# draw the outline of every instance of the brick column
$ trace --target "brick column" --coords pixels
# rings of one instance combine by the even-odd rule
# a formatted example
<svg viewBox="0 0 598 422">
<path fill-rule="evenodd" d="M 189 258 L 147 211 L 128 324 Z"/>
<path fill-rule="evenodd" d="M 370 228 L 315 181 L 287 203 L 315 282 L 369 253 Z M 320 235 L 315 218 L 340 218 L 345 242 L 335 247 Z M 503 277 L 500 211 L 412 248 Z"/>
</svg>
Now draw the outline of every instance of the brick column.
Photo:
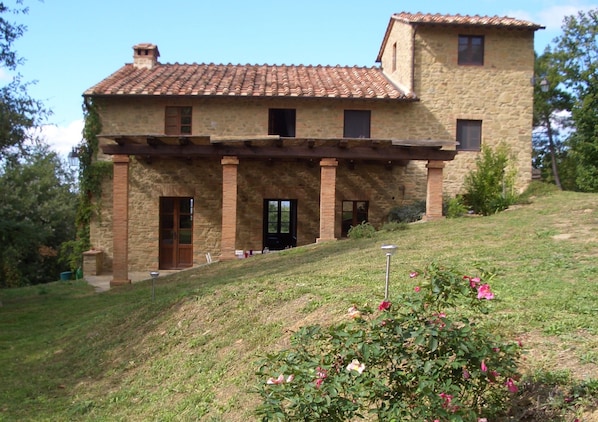
<svg viewBox="0 0 598 422">
<path fill-rule="evenodd" d="M 426 217 L 426 220 L 430 221 L 443 218 L 442 212 L 443 198 L 443 169 L 446 164 L 442 161 L 429 160 L 427 166 L 428 170 L 427 179 Z"/>
<path fill-rule="evenodd" d="M 233 156 L 224 156 L 221 161 L 223 173 L 222 198 L 222 217 L 220 255 L 220 260 L 230 260 L 235 258 L 236 229 L 237 219 L 237 174 L 239 161 L 237 157 Z"/>
<path fill-rule="evenodd" d="M 331 240 L 336 240 L 335 235 L 335 215 L 336 169 L 338 165 L 338 161 L 333 158 L 322 158 L 320 162 L 321 170 L 320 199 L 320 237 L 315 240 L 319 242 Z"/>
<path fill-rule="evenodd" d="M 111 287 L 130 283 L 131 282 L 128 276 L 128 185 L 129 157 L 126 155 L 114 155 L 112 159 L 113 161 L 113 219 L 112 223 L 113 245 L 113 264 L 112 266 L 113 278 L 110 282 Z"/>
</svg>

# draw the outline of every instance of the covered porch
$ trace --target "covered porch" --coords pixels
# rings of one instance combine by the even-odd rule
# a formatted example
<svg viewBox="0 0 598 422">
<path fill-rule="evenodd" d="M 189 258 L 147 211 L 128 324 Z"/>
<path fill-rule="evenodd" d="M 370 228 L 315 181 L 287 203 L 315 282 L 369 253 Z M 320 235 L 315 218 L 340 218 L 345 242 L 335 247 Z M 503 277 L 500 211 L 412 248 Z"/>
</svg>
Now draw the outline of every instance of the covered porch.
<svg viewBox="0 0 598 422">
<path fill-rule="evenodd" d="M 128 218 L 129 206 L 129 179 L 130 155 L 149 163 L 164 158 L 187 160 L 206 158 L 219 160 L 222 171 L 222 212 L 220 250 L 220 260 L 234 259 L 237 247 L 238 171 L 240 163 L 258 160 L 263 162 L 300 161 L 319 168 L 319 233 L 316 242 L 335 240 L 336 212 L 337 169 L 340 163 L 350 166 L 361 163 L 375 164 L 391 170 L 394 166 L 406 166 L 411 160 L 424 161 L 427 169 L 426 200 L 426 220 L 442 218 L 443 170 L 446 162 L 454 159 L 456 151 L 441 148 L 455 146 L 453 141 L 406 141 L 386 139 L 340 139 L 288 138 L 275 135 L 261 136 L 175 136 L 153 135 L 101 135 L 105 143 L 101 146 L 104 154 L 111 155 L 114 164 L 113 187 L 113 278 L 110 285 L 129 284 L 128 266 L 129 236 Z"/>
</svg>

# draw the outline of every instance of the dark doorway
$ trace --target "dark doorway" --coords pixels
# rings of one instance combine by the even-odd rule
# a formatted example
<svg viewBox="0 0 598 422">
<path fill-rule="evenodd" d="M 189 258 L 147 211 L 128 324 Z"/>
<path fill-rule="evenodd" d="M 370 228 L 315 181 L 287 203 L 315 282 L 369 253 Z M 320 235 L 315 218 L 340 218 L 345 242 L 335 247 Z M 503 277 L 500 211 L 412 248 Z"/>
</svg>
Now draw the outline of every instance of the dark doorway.
<svg viewBox="0 0 598 422">
<path fill-rule="evenodd" d="M 342 201 L 342 236 L 346 237 L 350 228 L 355 227 L 363 222 L 366 222 L 368 219 L 368 208 L 369 204 L 368 201 Z"/>
</svg>

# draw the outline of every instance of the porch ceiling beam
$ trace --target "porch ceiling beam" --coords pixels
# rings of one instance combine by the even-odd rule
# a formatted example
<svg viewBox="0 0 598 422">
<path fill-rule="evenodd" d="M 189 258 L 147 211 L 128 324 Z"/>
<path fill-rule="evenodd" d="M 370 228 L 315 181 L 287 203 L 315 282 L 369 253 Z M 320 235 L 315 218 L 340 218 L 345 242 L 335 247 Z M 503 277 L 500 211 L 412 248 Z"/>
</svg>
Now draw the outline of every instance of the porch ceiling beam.
<svg viewBox="0 0 598 422">
<path fill-rule="evenodd" d="M 185 146 L 177 145 L 160 145 L 152 146 L 140 144 L 111 144 L 101 146 L 104 153 L 110 155 L 118 154 L 139 156 L 172 158 L 179 157 L 211 157 L 236 156 L 240 158 L 269 159 L 299 158 L 308 159 L 334 158 L 352 160 L 392 161 L 401 160 L 437 160 L 448 161 L 453 160 L 457 152 L 453 150 L 442 150 L 433 148 L 413 146 L 408 147 L 396 146 L 381 148 L 362 147 L 342 148 L 331 146 L 320 146 L 311 148 L 303 146 L 281 146 L 247 147 L 243 145 L 235 146 L 221 144 L 217 146 L 189 144 Z"/>
</svg>

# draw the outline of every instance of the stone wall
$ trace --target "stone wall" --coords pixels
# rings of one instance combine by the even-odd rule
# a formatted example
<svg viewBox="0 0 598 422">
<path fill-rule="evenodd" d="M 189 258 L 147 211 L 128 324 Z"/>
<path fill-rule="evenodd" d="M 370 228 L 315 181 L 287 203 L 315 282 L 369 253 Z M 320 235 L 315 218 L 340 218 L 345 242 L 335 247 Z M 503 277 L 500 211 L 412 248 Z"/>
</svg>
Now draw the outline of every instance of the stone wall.
<svg viewBox="0 0 598 422">
<path fill-rule="evenodd" d="M 391 61 L 393 42 L 401 46 L 399 62 L 414 63 L 414 90 L 421 102 L 413 106 L 416 121 L 410 122 L 413 126 L 409 132 L 416 139 L 456 140 L 456 119 L 467 119 L 482 120 L 482 144 L 494 147 L 503 141 L 508 144 L 514 157 L 518 174 L 516 186 L 519 191 L 525 189 L 531 179 L 531 142 L 533 99 L 533 88 L 530 81 L 534 70 L 533 30 L 465 29 L 418 27 L 414 37 L 409 25 L 396 22 L 391 32 L 381 61 L 386 74 L 400 86 L 410 84 L 409 75 L 400 65 L 393 73 Z M 463 176 L 475 167 L 476 152 L 463 151 L 445 167 L 445 194 L 451 196 L 462 191 Z M 458 35 L 485 35 L 485 53 L 483 66 L 461 66 L 457 64 Z M 408 46 L 415 43 L 415 55 Z"/>
<path fill-rule="evenodd" d="M 406 91 L 412 86 L 420 101 L 411 102 L 322 99 L 183 98 L 140 98 L 98 99 L 104 134 L 164 134 L 164 107 L 169 106 L 193 106 L 192 125 L 193 135 L 261 136 L 267 134 L 269 108 L 296 108 L 296 137 L 339 138 L 343 135 L 343 111 L 347 109 L 371 109 L 371 138 L 410 140 L 456 140 L 456 119 L 479 119 L 483 121 L 483 145 L 494 146 L 501 142 L 508 143 L 516 159 L 518 189 L 523 190 L 531 179 L 531 142 L 533 50 L 533 33 L 526 31 L 485 30 L 485 66 L 457 66 L 457 36 L 468 31 L 449 29 L 419 28 L 415 31 L 398 23 L 390 34 L 382 60 L 383 69 Z M 195 264 L 203 264 L 207 251 L 216 257 L 220 252 L 222 213 L 222 166 L 219 159 L 192 159 L 182 160 L 153 158 L 151 162 L 132 157 L 129 167 L 129 271 L 143 271 L 157 268 L 159 251 L 159 202 L 161 196 L 191 196 L 195 202 L 193 245 Z M 319 235 L 320 163 L 303 160 L 257 161 L 241 159 L 238 166 L 237 226 L 236 249 L 262 249 L 263 199 L 298 199 L 298 245 L 313 243 Z M 342 200 L 369 200 L 369 219 L 376 226 L 383 224 L 391 207 L 426 199 L 426 162 L 410 161 L 407 166 L 388 169 L 382 164 L 355 161 L 352 165 L 341 161 L 337 168 L 335 237 L 340 237 Z M 109 271 L 112 261 L 112 182 L 105 180 L 100 213 L 92 222 L 91 237 L 93 246 L 106 252 L 104 267 Z M 464 176 L 475 167 L 476 152 L 460 152 L 444 169 L 444 196 L 453 196 L 462 190 Z M 393 74 L 389 55 L 395 42 L 397 46 L 397 65 Z"/>
</svg>

